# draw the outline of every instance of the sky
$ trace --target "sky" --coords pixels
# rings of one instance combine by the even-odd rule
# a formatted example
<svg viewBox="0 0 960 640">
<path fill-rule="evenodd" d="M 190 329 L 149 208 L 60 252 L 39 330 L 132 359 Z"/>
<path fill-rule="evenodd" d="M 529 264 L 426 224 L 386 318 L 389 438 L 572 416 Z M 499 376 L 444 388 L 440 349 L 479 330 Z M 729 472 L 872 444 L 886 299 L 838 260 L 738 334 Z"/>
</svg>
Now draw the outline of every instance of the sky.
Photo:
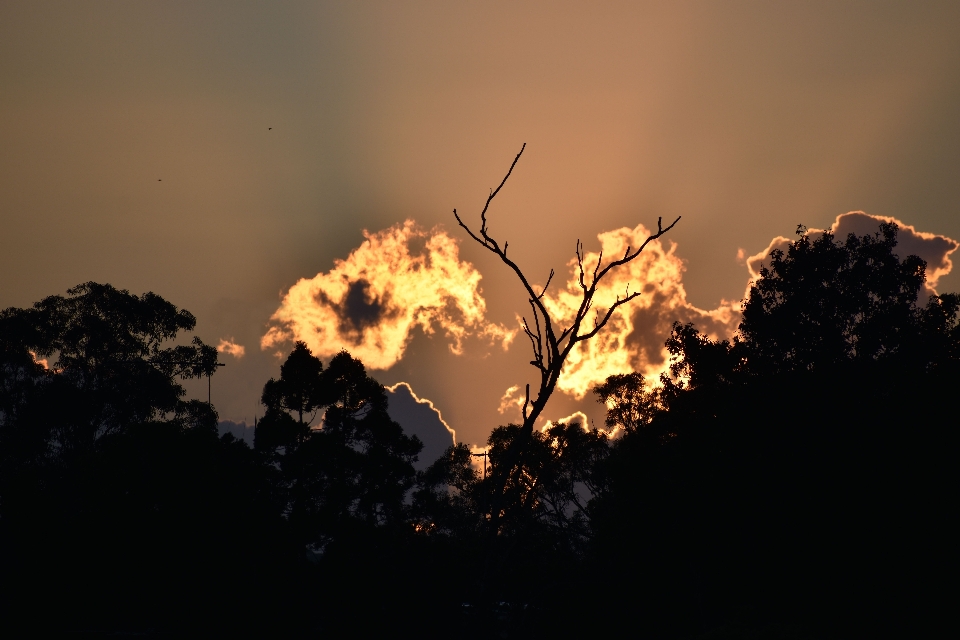
<svg viewBox="0 0 960 640">
<path fill-rule="evenodd" d="M 250 423 L 259 412 L 260 389 L 298 338 L 326 359 L 344 347 L 365 360 L 372 375 L 401 394 L 399 405 L 439 412 L 458 441 L 480 444 L 494 426 L 518 419 L 517 394 L 537 378 L 516 317 L 529 307 L 513 274 L 455 225 L 453 208 L 474 226 L 485 201 L 525 142 L 523 157 L 489 211 L 490 228 L 533 282 L 544 283 L 551 268 L 557 270 L 549 300 L 559 320 L 570 315 L 570 264 L 579 238 L 592 259 L 643 238 L 662 218 L 680 223 L 601 292 L 608 298 L 630 287 L 643 293 L 588 350 L 576 353 L 544 417 L 554 420 L 580 413 L 602 425 L 602 409 L 588 391 L 602 376 L 632 368 L 650 375 L 663 366 L 662 342 L 672 319 L 691 321 L 717 337 L 732 333 L 756 256 L 798 227 L 863 229 L 864 217 L 837 218 L 851 210 L 894 219 L 937 266 L 934 290 L 960 292 L 960 277 L 948 262 L 960 230 L 960 5 L 954 2 L 703 2 L 621 3 L 503 2 L 307 3 L 165 2 L 0 2 L 0 308 L 26 305 L 85 281 L 107 282 L 135 293 L 153 291 L 198 317 L 196 335 L 226 349 L 211 390 L 222 419 Z M 187 393 L 205 398 L 207 385 L 191 384 Z"/>
</svg>

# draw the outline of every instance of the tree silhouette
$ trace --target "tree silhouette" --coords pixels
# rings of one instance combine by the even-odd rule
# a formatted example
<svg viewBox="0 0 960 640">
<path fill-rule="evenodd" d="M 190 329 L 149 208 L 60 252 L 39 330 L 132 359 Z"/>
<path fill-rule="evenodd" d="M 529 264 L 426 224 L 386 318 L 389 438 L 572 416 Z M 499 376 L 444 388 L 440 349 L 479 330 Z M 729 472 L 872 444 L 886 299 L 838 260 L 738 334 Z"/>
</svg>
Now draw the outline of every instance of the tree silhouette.
<svg viewBox="0 0 960 640">
<path fill-rule="evenodd" d="M 604 264 L 602 250 L 593 268 L 583 265 L 583 245 L 577 240 L 576 253 L 579 269 L 579 283 L 582 293 L 581 302 L 570 326 L 560 328 L 544 306 L 543 299 L 554 275 L 552 269 L 543 288 L 538 294 L 517 264 L 507 256 L 508 242 L 504 242 L 503 247 L 488 232 L 486 214 L 490 204 L 505 184 L 525 148 L 524 144 L 501 183 L 488 197 L 480 216 L 482 225 L 476 233 L 465 224 L 454 209 L 454 215 L 458 223 L 473 240 L 494 254 L 514 272 L 526 291 L 531 309 L 531 321 L 523 317 L 523 328 L 531 343 L 533 354 L 532 364 L 540 373 L 539 389 L 531 402 L 530 387 L 526 384 L 526 398 L 523 410 L 522 430 L 527 434 L 532 433 L 534 424 L 541 414 L 554 390 L 567 357 L 577 344 L 591 339 L 600 332 L 618 308 L 639 296 L 640 292 L 625 292 L 624 297 L 617 296 L 616 301 L 601 314 L 597 311 L 597 316 L 592 326 L 586 324 L 599 283 L 613 270 L 630 262 L 640 255 L 649 243 L 659 238 L 675 226 L 680 216 L 666 228 L 662 228 L 662 219 L 658 219 L 658 231 L 647 238 L 640 247 L 628 247 L 622 256 Z"/>
<path fill-rule="evenodd" d="M 543 299 L 555 273 L 551 271 L 543 288 L 538 293 L 521 269 L 508 255 L 508 242 L 504 241 L 502 246 L 488 231 L 487 211 L 491 203 L 507 181 L 525 148 L 524 144 L 498 187 L 490 193 L 480 214 L 480 228 L 476 233 L 454 212 L 456 220 L 472 239 L 499 258 L 516 276 L 526 291 L 531 312 L 530 319 L 523 317 L 523 329 L 530 341 L 533 355 L 531 363 L 539 372 L 539 388 L 531 400 L 530 385 L 526 385 L 526 398 L 522 410 L 523 418 L 518 437 L 512 438 L 498 465 L 494 465 L 492 474 L 491 531 L 497 531 L 502 513 L 503 493 L 509 484 L 519 483 L 524 453 L 535 446 L 533 440 L 534 426 L 554 391 L 566 359 L 577 344 L 591 339 L 601 331 L 616 310 L 642 294 L 627 291 L 605 310 L 594 309 L 593 304 L 598 285 L 613 270 L 627 264 L 639 256 L 649 243 L 659 238 L 673 228 L 680 218 L 664 228 L 658 217 L 658 231 L 651 235 L 638 247 L 628 247 L 623 255 L 604 264 L 602 250 L 595 265 L 583 265 L 584 250 L 580 240 L 576 244 L 576 253 L 579 269 L 579 285 L 582 292 L 581 301 L 570 326 L 562 327 L 550 316 Z M 591 310 L 597 313 L 591 327 L 588 320 Z"/>
<path fill-rule="evenodd" d="M 175 380 L 209 375 L 216 368 L 217 350 L 194 337 L 192 345 L 162 346 L 180 333 L 194 328 L 196 318 L 152 293 L 137 296 L 111 286 L 89 282 L 70 289 L 67 296 L 49 296 L 28 309 L 9 308 L 0 313 L 0 339 L 2 343 L 4 390 L 0 403 L 0 437 L 13 437 L 24 428 L 51 446 L 45 454 L 60 456 L 91 449 L 98 439 L 140 423 L 171 416 L 195 422 L 202 410 L 182 400 L 185 390 Z M 47 367 L 36 364 L 41 359 L 51 362 Z"/>
<path fill-rule="evenodd" d="M 621 429 L 627 432 L 634 432 L 650 423 L 658 407 L 654 398 L 647 388 L 643 376 L 635 372 L 627 374 L 616 374 L 608 377 L 606 381 L 594 389 L 597 401 L 607 407 L 605 422 L 606 426 L 613 431 Z"/>
<path fill-rule="evenodd" d="M 188 345 L 169 345 L 196 324 L 193 316 L 153 293 L 138 295 L 91 281 L 68 290 L 66 296 L 49 296 L 27 309 L 10 308 L 0 312 L 0 584 L 0 627 L 17 631 L 17 624 L 56 630 L 143 628 L 151 624 L 168 629 L 190 627 L 198 617 L 210 620 L 227 595 L 226 583 L 245 589 L 259 580 L 270 545 L 281 546 L 265 487 L 263 469 L 244 443 L 217 437 L 217 411 L 207 402 L 187 399 L 179 380 L 213 374 L 217 364 L 217 351 L 196 338 Z"/>
<path fill-rule="evenodd" d="M 282 367 L 280 379 L 270 379 L 263 388 L 261 403 L 267 408 L 264 417 L 258 422 L 255 433 L 255 448 L 275 454 L 278 447 L 284 447 L 286 452 L 291 452 L 301 445 L 310 432 L 310 426 L 318 411 L 325 405 L 322 362 L 316 358 L 303 342 L 298 341 Z M 308 414 L 308 420 L 304 420 L 304 414 Z M 291 413 L 296 415 L 295 421 Z"/>
<path fill-rule="evenodd" d="M 777 250 L 770 257 L 770 265 L 762 268 L 759 280 L 751 288 L 749 299 L 744 306 L 740 335 L 748 353 L 748 368 L 755 373 L 831 367 L 847 362 L 871 362 L 891 359 L 912 360 L 918 356 L 936 358 L 942 354 L 930 341 L 950 333 L 949 318 L 957 314 L 957 297 L 952 295 L 935 296 L 925 308 L 918 306 L 918 297 L 925 279 L 925 263 L 916 256 L 898 257 L 894 251 L 897 243 L 897 226 L 892 223 L 882 223 L 878 234 L 861 236 L 851 234 L 840 243 L 828 231 L 813 241 L 805 233 L 788 248 L 787 254 Z"/>
<path fill-rule="evenodd" d="M 938 566 L 950 553 L 957 529 L 945 521 L 941 505 L 956 502 L 956 476 L 951 459 L 958 443 L 941 401 L 960 380 L 960 305 L 955 294 L 938 295 L 921 305 L 925 264 L 915 256 L 897 256 L 896 226 L 884 223 L 877 234 L 836 239 L 828 232 L 815 239 L 802 232 L 785 252 L 774 252 L 750 290 L 739 331 L 732 341 L 710 340 L 691 325 L 675 324 L 667 345 L 673 363 L 659 390 L 648 390 L 624 377 L 611 378 L 596 391 L 608 408 L 608 423 L 626 428 L 605 465 L 607 484 L 591 507 L 597 567 L 611 584 L 622 585 L 608 607 L 644 603 L 638 612 L 651 634 L 665 637 L 700 634 L 717 626 L 746 625 L 756 633 L 787 621 L 812 634 L 866 635 L 896 629 L 909 633 L 934 626 L 932 612 L 942 609 L 943 593 L 923 578 L 924 567 Z"/>
<path fill-rule="evenodd" d="M 321 555 L 330 541 L 341 539 L 358 527 L 374 527 L 397 524 L 405 518 L 404 499 L 414 480 L 413 462 L 423 446 L 416 437 L 408 437 L 387 413 L 387 396 L 382 385 L 367 375 L 362 363 L 343 351 L 332 358 L 326 369 L 302 342 L 298 342 L 281 369 L 281 378 L 268 380 L 261 399 L 268 409 L 256 432 L 256 448 L 280 467 L 288 516 L 302 542 Z M 322 424 L 313 428 L 303 415 L 323 411 Z"/>
<path fill-rule="evenodd" d="M 784 252 L 776 249 L 770 256 L 770 265 L 761 267 L 759 280 L 751 285 L 739 331 L 732 342 L 707 340 L 693 325 L 675 325 L 666 346 L 675 360 L 670 368 L 674 378 L 665 379 L 669 389 L 677 381 L 691 388 L 742 377 L 808 372 L 829 372 L 847 368 L 897 368 L 923 375 L 954 369 L 960 361 L 959 297 L 955 294 L 932 296 L 924 307 L 918 304 L 927 266 L 918 256 L 897 257 L 897 226 L 892 223 L 881 223 L 878 234 L 861 236 L 851 234 L 841 243 L 828 231 L 812 241 L 801 226 L 799 238 Z"/>
</svg>

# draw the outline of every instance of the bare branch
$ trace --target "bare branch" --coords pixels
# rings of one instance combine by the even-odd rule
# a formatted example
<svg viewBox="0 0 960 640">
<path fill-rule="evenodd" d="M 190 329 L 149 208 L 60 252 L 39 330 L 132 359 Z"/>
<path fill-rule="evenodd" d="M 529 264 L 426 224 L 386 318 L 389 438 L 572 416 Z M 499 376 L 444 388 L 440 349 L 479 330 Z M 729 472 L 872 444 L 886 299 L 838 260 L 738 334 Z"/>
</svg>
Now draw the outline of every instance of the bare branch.
<svg viewBox="0 0 960 640">
<path fill-rule="evenodd" d="M 541 300 L 550 284 L 555 273 L 551 267 L 550 273 L 548 279 L 539 296 L 536 297 Z"/>
<path fill-rule="evenodd" d="M 536 310 L 534 310 L 534 317 L 537 322 L 537 330 L 535 334 L 530 328 L 529 324 L 525 317 L 522 318 L 524 331 L 531 343 L 531 347 L 534 354 L 534 359 L 529 363 L 543 372 L 547 370 L 543 363 L 543 355 L 542 338 L 539 325 L 539 321 L 537 317 Z"/>
<path fill-rule="evenodd" d="M 593 281 L 591 286 L 595 288 L 598 279 L 597 274 L 600 268 L 602 260 L 603 255 L 603 251 L 601 248 L 599 255 L 596 266 L 594 270 Z"/>
<path fill-rule="evenodd" d="M 583 246 L 578 238 L 576 248 L 576 253 L 579 271 L 579 284 L 582 289 L 587 290 L 584 282 L 583 255 L 581 250 Z"/>
<path fill-rule="evenodd" d="M 523 409 L 523 413 L 524 421 L 526 422 L 528 415 L 528 408 L 530 401 L 530 385 L 526 383 L 526 397 Z"/>
<path fill-rule="evenodd" d="M 602 280 L 610 271 L 635 259 L 650 243 L 669 231 L 680 221 L 679 217 L 665 229 L 659 217 L 656 232 L 652 234 L 637 248 L 628 245 L 622 257 L 604 266 L 602 248 L 592 271 L 592 282 L 587 285 L 585 268 L 586 250 L 579 238 L 576 243 L 577 279 L 582 295 L 571 325 L 562 329 L 558 337 L 555 332 L 553 321 L 544 302 L 545 296 L 555 274 L 552 269 L 544 286 L 538 293 L 517 264 L 507 257 L 508 242 L 504 240 L 503 249 L 489 233 L 487 214 L 491 203 L 507 181 L 525 149 L 525 143 L 496 189 L 491 189 L 480 215 L 480 227 L 478 233 L 471 230 L 454 210 L 456 220 L 472 239 L 494 254 L 514 272 L 526 291 L 534 321 L 533 326 L 523 316 L 522 327 L 530 342 L 534 357 L 531 363 L 541 374 L 540 385 L 535 397 L 531 399 L 530 384 L 525 385 L 526 392 L 522 410 L 523 418 L 522 433 L 530 435 L 556 386 L 567 357 L 578 343 L 592 339 L 604 328 L 618 308 L 639 296 L 640 292 L 629 293 L 629 283 L 622 299 L 618 296 L 612 305 L 602 314 L 597 310 L 592 329 L 581 334 L 584 321 L 594 306 L 594 297 Z M 524 479 L 516 475 L 521 472 L 527 445 L 520 438 L 506 453 L 493 484 L 499 487 L 491 505 L 490 531 L 496 532 L 502 512 L 499 495 L 506 487 L 512 477 L 518 482 Z M 535 478 L 526 499 L 535 500 L 539 478 Z"/>
<path fill-rule="evenodd" d="M 572 339 L 575 342 L 579 342 L 591 339 L 594 336 L 605 326 L 615 310 L 628 302 L 641 295 L 639 292 L 635 292 L 623 299 L 617 298 L 616 302 L 609 308 L 604 316 L 603 320 L 598 323 L 592 331 Z"/>
<path fill-rule="evenodd" d="M 668 227 L 662 228 L 661 222 L 662 218 L 658 218 L 658 232 L 650 236 L 643 242 L 641 246 L 632 253 L 627 252 L 623 258 L 612 262 L 601 270 L 597 277 L 597 281 L 601 279 L 612 269 L 627 263 L 636 258 L 645 248 L 651 242 L 658 239 L 673 228 L 680 220 L 682 216 L 678 216 Z"/>
<path fill-rule="evenodd" d="M 522 148 L 515 158 L 505 176 L 496 190 L 493 190 L 488 197 L 484 207 L 481 213 L 481 233 L 486 239 L 486 225 L 487 227 L 486 214 L 490 203 L 504 185 L 509 177 L 525 149 L 526 143 L 523 143 Z"/>
</svg>

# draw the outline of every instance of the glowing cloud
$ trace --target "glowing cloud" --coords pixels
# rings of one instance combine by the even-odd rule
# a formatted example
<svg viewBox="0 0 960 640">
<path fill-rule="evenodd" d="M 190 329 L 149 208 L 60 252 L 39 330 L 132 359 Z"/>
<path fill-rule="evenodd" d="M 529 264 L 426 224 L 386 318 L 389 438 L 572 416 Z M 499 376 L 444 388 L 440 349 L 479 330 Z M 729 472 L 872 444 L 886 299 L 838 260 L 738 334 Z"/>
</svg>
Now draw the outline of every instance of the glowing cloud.
<svg viewBox="0 0 960 640">
<path fill-rule="evenodd" d="M 661 241 L 652 241 L 634 261 L 609 273 L 597 289 L 594 306 L 601 314 L 627 292 L 640 291 L 642 295 L 617 310 L 603 330 L 591 340 L 580 344 L 570 354 L 558 383 L 558 389 L 579 398 L 612 374 L 636 371 L 653 381 L 669 366 L 668 355 L 664 345 L 673 321 L 692 322 L 704 333 L 714 339 L 731 337 L 740 321 L 739 303 L 724 302 L 715 310 L 700 309 L 687 302 L 682 276 L 685 269 L 682 260 L 675 255 L 676 244 L 671 242 L 667 248 Z M 552 317 L 558 319 L 561 328 L 570 325 L 582 298 L 578 282 L 579 272 L 575 258 L 569 264 L 571 271 L 566 288 L 545 297 L 545 303 Z M 633 229 L 624 228 L 598 234 L 605 261 L 623 255 L 627 248 L 640 246 L 650 233 L 642 224 Z M 599 258 L 599 253 L 586 253 L 583 265 L 591 270 Z"/>
<path fill-rule="evenodd" d="M 546 432 L 555 426 L 560 423 L 566 424 L 579 423 L 582 428 L 586 431 L 589 431 L 589 418 L 581 411 L 577 411 L 570 415 L 555 421 L 547 420 L 541 428 L 541 432 Z"/>
<path fill-rule="evenodd" d="M 49 366 L 48 361 L 46 358 L 39 359 L 34 351 L 30 350 L 28 352 L 35 363 L 43 367 L 44 369 L 49 370 Z"/>
<path fill-rule="evenodd" d="M 217 347 L 217 352 L 226 353 L 238 359 L 242 358 L 245 354 L 245 346 L 235 343 L 232 337 L 225 339 L 221 339 Z"/>
<path fill-rule="evenodd" d="M 921 303 L 931 296 L 937 294 L 936 287 L 939 279 L 953 270 L 950 255 L 960 247 L 960 243 L 946 236 L 917 231 L 914 226 L 906 224 L 896 218 L 868 214 L 861 211 L 853 211 L 838 216 L 829 230 L 838 241 L 843 241 L 850 232 L 859 236 L 878 233 L 879 224 L 883 222 L 894 222 L 899 228 L 896 251 L 901 259 L 914 254 L 927 262 L 925 289 L 921 294 Z M 786 250 L 793 240 L 779 235 L 762 251 L 749 257 L 746 262 L 750 275 L 750 282 L 747 287 L 748 293 L 750 284 L 758 278 L 761 265 L 775 249 Z M 819 237 L 825 230 L 809 229 L 807 234 L 813 238 Z"/>
<path fill-rule="evenodd" d="M 595 297 L 595 308 L 601 313 L 627 291 L 640 291 L 643 295 L 618 310 L 600 334 L 571 352 L 558 383 L 558 389 L 579 398 L 612 374 L 637 371 L 654 384 L 670 364 L 664 343 L 673 321 L 690 322 L 711 339 L 730 338 L 737 330 L 740 319 L 740 302 L 723 301 L 715 310 L 699 309 L 688 302 L 682 280 L 684 269 L 682 261 L 675 253 L 677 244 L 655 241 L 635 260 L 619 270 L 613 270 L 601 284 Z M 895 218 L 869 215 L 859 211 L 839 215 L 829 230 L 840 240 L 850 233 L 861 235 L 876 233 L 881 222 L 894 222 L 899 226 L 898 253 L 903 257 L 916 254 L 927 262 L 926 286 L 920 300 L 936 294 L 937 281 L 952 270 L 950 255 L 960 247 L 960 243 L 948 237 L 919 231 Z M 576 260 L 569 262 L 571 272 L 566 288 L 544 298 L 547 308 L 563 327 L 570 323 L 581 299 Z M 650 233 L 640 224 L 634 229 L 623 228 L 598 235 L 605 258 L 623 254 L 627 246 L 637 247 Z M 746 289 L 759 275 L 760 266 L 774 248 L 786 249 L 792 240 L 779 235 L 762 251 L 749 257 L 743 249 L 737 251 L 737 260 L 747 266 L 750 278 Z M 524 402 L 518 388 L 510 388 L 501 401 L 501 413 Z M 598 253 L 587 253 L 583 264 L 592 269 L 599 257 Z M 824 230 L 809 230 L 810 235 L 821 235 Z"/>
<path fill-rule="evenodd" d="M 404 223 L 376 233 L 364 231 L 365 241 L 344 260 L 338 260 L 331 271 L 298 281 L 284 296 L 280 307 L 271 318 L 271 325 L 261 341 L 263 350 L 296 340 L 303 340 L 318 357 L 330 357 L 345 348 L 371 369 L 388 369 L 402 357 L 416 326 L 431 335 L 439 327 L 451 341 L 450 350 L 461 354 L 463 339 L 472 334 L 499 341 L 506 350 L 516 332 L 484 320 L 486 308 L 479 286 L 481 275 L 472 265 L 459 259 L 457 241 L 440 230 L 423 231 L 410 219 Z"/>
<path fill-rule="evenodd" d="M 501 398 L 498 411 L 501 415 L 514 410 L 521 411 L 525 401 L 525 396 L 524 392 L 520 392 L 520 387 L 516 385 L 510 387 L 506 390 Z"/>
</svg>

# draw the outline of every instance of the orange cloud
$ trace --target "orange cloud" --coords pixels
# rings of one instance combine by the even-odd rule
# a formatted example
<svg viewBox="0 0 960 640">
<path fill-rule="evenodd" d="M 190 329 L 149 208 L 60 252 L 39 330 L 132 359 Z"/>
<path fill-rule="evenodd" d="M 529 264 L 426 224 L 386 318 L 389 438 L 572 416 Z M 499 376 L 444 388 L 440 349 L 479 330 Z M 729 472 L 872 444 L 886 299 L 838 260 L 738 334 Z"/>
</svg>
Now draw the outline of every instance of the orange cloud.
<svg viewBox="0 0 960 640">
<path fill-rule="evenodd" d="M 270 326 L 260 343 L 263 350 L 296 340 L 303 340 L 317 356 L 326 358 L 345 348 L 372 369 L 388 369 L 402 357 L 416 327 L 431 335 L 440 327 L 451 341 L 450 350 L 457 354 L 462 353 L 462 341 L 469 335 L 478 335 L 501 343 L 505 350 L 516 332 L 485 321 L 486 306 L 479 287 L 481 275 L 470 263 L 459 261 L 458 242 L 440 230 L 422 231 L 411 219 L 377 233 L 363 232 L 366 240 L 345 259 L 336 261 L 333 269 L 309 279 L 302 279 L 289 289 L 270 321 Z"/>
<path fill-rule="evenodd" d="M 226 353 L 238 359 L 242 358 L 245 354 L 245 346 L 235 343 L 232 337 L 225 339 L 221 338 L 216 350 L 222 353 Z"/>
<path fill-rule="evenodd" d="M 579 423 L 582 428 L 586 431 L 589 431 L 589 418 L 581 411 L 577 411 L 570 415 L 555 421 L 547 420 L 541 428 L 541 432 L 546 432 L 555 426 L 560 423 L 566 424 Z"/>
<path fill-rule="evenodd" d="M 716 310 L 702 310 L 688 302 L 682 280 L 685 268 L 681 259 L 675 254 L 677 244 L 652 241 L 634 261 L 610 272 L 597 288 L 594 306 L 601 314 L 627 292 L 640 291 L 642 295 L 616 311 L 604 329 L 591 340 L 580 344 L 570 353 L 558 383 L 558 389 L 579 398 L 611 375 L 635 370 L 649 379 L 656 380 L 669 366 L 668 353 L 663 345 L 674 321 L 691 322 L 712 339 L 731 337 L 740 322 L 739 303 L 723 301 Z M 571 324 L 582 297 L 578 282 L 579 272 L 575 258 L 569 263 L 570 277 L 565 288 L 545 297 L 545 306 L 561 328 Z M 640 246 L 650 233 L 642 224 L 633 229 L 623 228 L 598 234 L 605 261 L 624 254 L 627 248 Z M 599 258 L 599 253 L 586 253 L 583 264 L 591 270 Z"/>
<path fill-rule="evenodd" d="M 497 413 L 504 414 L 515 409 L 519 412 L 521 411 L 525 401 L 525 392 L 521 392 L 519 385 L 515 385 L 510 387 L 506 390 L 501 398 Z"/>
<path fill-rule="evenodd" d="M 522 389 L 518 386 L 510 386 L 503 394 L 498 410 L 499 414 L 508 414 L 508 419 L 513 419 L 518 422 L 522 421 L 522 409 L 525 402 L 525 389 Z M 545 432 L 559 423 L 567 424 L 573 422 L 577 422 L 581 424 L 585 430 L 589 428 L 589 418 L 581 411 L 576 411 L 572 414 L 557 420 L 549 420 L 542 416 L 540 430 Z"/>
<path fill-rule="evenodd" d="M 35 363 L 43 367 L 44 369 L 49 370 L 49 366 L 47 358 L 38 359 L 37 355 L 34 351 L 30 350 L 28 352 Z"/>
<path fill-rule="evenodd" d="M 654 384 L 670 364 L 664 343 L 674 321 L 691 322 L 713 340 L 733 337 L 740 322 L 740 302 L 722 301 L 716 310 L 699 309 L 687 301 L 682 281 L 684 264 L 675 253 L 677 244 L 654 241 L 632 263 L 610 273 L 598 288 L 594 307 L 602 312 L 627 292 L 640 291 L 643 295 L 618 310 L 603 331 L 592 340 L 581 344 L 571 352 L 558 383 L 558 389 L 579 398 L 612 374 L 637 371 Z M 952 270 L 951 254 L 960 247 L 960 243 L 945 236 L 919 231 L 895 218 L 871 215 L 858 211 L 839 215 L 829 230 L 840 240 L 850 233 L 861 235 L 876 233 L 881 222 L 893 222 L 899 226 L 898 249 L 899 256 L 917 255 L 927 262 L 926 286 L 922 299 L 935 294 L 938 280 Z M 568 326 L 581 300 L 576 260 L 570 260 L 570 280 L 564 289 L 544 298 L 548 309 L 561 326 Z M 627 246 L 637 247 L 649 234 L 648 230 L 640 224 L 634 229 L 623 228 L 598 234 L 604 257 L 623 255 Z M 793 240 L 779 235 L 762 251 L 748 257 L 743 249 L 737 251 L 737 260 L 746 264 L 749 274 L 747 289 L 759 276 L 760 265 L 775 248 L 786 249 Z M 510 388 L 501 401 L 501 413 L 523 401 L 517 394 L 519 388 Z M 585 267 L 595 265 L 600 254 L 590 253 L 584 257 Z M 815 236 L 824 232 L 815 229 L 808 232 Z"/>
<path fill-rule="evenodd" d="M 937 295 L 936 287 L 940 278 L 952 271 L 952 262 L 950 256 L 960 245 L 957 241 L 942 235 L 917 231 L 915 227 L 892 217 L 873 215 L 860 211 L 854 211 L 838 215 L 829 230 L 837 240 L 844 240 L 849 233 L 860 235 L 877 234 L 880 222 L 893 222 L 899 227 L 897 253 L 902 259 L 910 255 L 916 255 L 927 262 L 925 289 L 921 294 L 921 302 L 933 295 Z M 786 250 L 793 240 L 779 235 L 763 250 L 747 258 L 747 267 L 751 276 L 746 289 L 749 294 L 749 286 L 758 278 L 761 265 L 775 249 Z M 809 229 L 807 234 L 814 238 L 820 236 L 825 230 Z"/>
</svg>

